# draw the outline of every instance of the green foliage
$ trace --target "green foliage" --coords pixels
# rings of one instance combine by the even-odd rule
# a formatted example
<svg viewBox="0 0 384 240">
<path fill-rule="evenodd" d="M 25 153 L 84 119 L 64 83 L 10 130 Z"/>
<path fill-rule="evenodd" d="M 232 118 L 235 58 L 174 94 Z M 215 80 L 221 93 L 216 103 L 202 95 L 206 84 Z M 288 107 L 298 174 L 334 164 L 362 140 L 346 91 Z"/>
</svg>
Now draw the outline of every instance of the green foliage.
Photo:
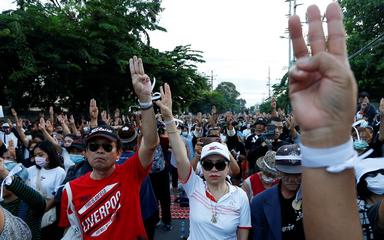
<svg viewBox="0 0 384 240">
<path fill-rule="evenodd" d="M 188 46 L 178 46 L 172 51 L 162 52 L 151 47 L 148 32 L 155 30 L 166 30 L 157 24 L 156 16 L 162 10 L 159 1 L 117 0 L 71 0 L 53 1 L 43 4 L 39 1 L 24 1 L 20 0 L 18 10 L 0 13 L 0 80 L 3 86 L 0 90 L 0 104 L 7 105 L 9 101 L 14 108 L 23 109 L 33 106 L 47 107 L 54 104 L 76 111 L 86 111 L 90 98 L 95 98 L 103 109 L 114 107 L 124 108 L 136 103 L 132 89 L 129 73 L 129 58 L 134 55 L 141 56 L 145 64 L 145 70 L 152 77 L 156 77 L 158 81 L 155 90 L 164 82 L 170 82 L 175 99 L 184 99 L 175 102 L 175 107 L 184 108 L 196 99 L 201 91 L 208 89 L 207 79 L 198 73 L 195 64 L 203 61 L 200 51 L 193 50 Z"/>
<path fill-rule="evenodd" d="M 189 110 L 195 113 L 200 111 L 206 113 L 210 112 L 213 105 L 217 106 L 216 107 L 218 112 L 221 113 L 230 110 L 236 112 L 241 112 L 247 109 L 245 108 L 246 101 L 243 99 L 238 99 L 240 93 L 236 90 L 236 86 L 230 82 L 221 82 L 214 91 L 205 91 L 199 94 L 199 98 L 197 99 L 190 105 Z"/>
<path fill-rule="evenodd" d="M 373 98 L 379 99 L 383 96 L 382 91 L 384 84 L 384 14 L 384 0 L 367 0 L 363 1 L 359 0 L 341 0 L 341 5 L 344 10 L 344 16 L 345 28 L 348 36 L 347 41 L 348 50 L 350 55 L 362 49 L 365 50 L 351 59 L 350 60 L 351 67 L 354 72 L 358 85 L 361 90 L 367 90 Z M 372 45 L 365 49 L 367 45 L 381 35 L 381 38 Z"/>
</svg>

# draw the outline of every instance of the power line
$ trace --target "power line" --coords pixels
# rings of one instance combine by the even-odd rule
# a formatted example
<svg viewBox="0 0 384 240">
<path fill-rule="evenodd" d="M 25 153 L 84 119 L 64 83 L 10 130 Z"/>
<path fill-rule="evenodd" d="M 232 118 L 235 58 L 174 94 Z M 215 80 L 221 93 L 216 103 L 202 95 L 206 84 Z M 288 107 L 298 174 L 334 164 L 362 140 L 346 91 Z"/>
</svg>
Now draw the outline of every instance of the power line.
<svg viewBox="0 0 384 240">
<path fill-rule="evenodd" d="M 380 34 L 380 35 L 370 42 L 365 46 L 360 49 L 356 52 L 351 55 L 350 55 L 348 59 L 350 60 L 364 52 L 368 50 L 369 49 L 374 48 L 378 45 L 375 44 L 379 44 L 383 39 L 384 41 L 384 33 Z"/>
</svg>

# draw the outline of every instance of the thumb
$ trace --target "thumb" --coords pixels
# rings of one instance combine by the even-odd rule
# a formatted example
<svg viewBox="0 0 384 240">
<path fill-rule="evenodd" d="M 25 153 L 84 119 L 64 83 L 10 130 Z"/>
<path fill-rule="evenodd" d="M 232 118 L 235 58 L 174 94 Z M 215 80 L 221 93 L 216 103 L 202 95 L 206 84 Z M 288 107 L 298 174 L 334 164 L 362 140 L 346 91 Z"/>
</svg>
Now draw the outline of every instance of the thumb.
<svg viewBox="0 0 384 240">
<path fill-rule="evenodd" d="M 332 73 L 339 73 L 341 69 L 347 69 L 348 65 L 344 64 L 334 56 L 326 52 L 321 52 L 311 57 L 299 58 L 295 66 L 299 69 L 297 70 L 302 70 L 308 72 L 319 72 L 323 75 L 326 75 Z"/>
</svg>

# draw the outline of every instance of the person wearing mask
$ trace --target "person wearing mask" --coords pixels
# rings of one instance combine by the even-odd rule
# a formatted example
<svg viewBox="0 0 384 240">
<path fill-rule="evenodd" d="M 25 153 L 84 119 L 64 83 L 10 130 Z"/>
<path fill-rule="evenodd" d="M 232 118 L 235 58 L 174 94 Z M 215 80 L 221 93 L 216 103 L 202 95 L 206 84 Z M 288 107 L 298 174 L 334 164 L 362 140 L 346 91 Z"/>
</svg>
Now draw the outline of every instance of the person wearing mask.
<svg viewBox="0 0 384 240">
<path fill-rule="evenodd" d="M 321 14 L 319 8 L 315 5 L 308 6 L 305 20 L 308 24 L 308 35 L 303 36 L 302 23 L 297 15 L 289 17 L 289 32 L 292 40 L 293 52 L 297 62 L 289 70 L 289 95 L 292 108 L 301 131 L 301 141 L 300 146 L 304 170 L 302 174 L 302 187 L 305 237 L 309 239 L 346 240 L 355 239 L 362 239 L 362 232 L 356 204 L 356 194 L 353 167 L 353 163 L 357 156 L 353 149 L 353 143 L 351 137 L 351 129 L 356 107 L 356 101 L 357 85 L 348 61 L 348 52 L 346 48 L 346 34 L 344 29 L 342 11 L 337 2 L 331 2 L 327 8 L 325 14 Z M 326 35 L 323 30 L 323 22 L 325 18 L 328 30 Z"/>
<path fill-rule="evenodd" d="M 12 129 L 13 125 L 12 127 L 9 123 L 3 123 L 1 127 L 0 135 L 0 139 L 6 147 L 7 148 L 10 141 L 12 141 L 14 146 L 18 146 L 18 139 L 14 133 L 13 134 Z"/>
<path fill-rule="evenodd" d="M 381 210 L 384 206 L 382 202 L 384 199 L 384 158 L 369 158 L 361 160 L 356 163 L 355 168 L 358 198 L 357 203 L 359 209 L 360 221 L 362 226 L 363 240 L 369 240 L 384 239 L 384 219 L 383 221 L 384 214 Z"/>
<path fill-rule="evenodd" d="M 301 165 L 300 148 L 296 143 L 291 145 L 284 145 L 277 150 L 275 158 L 275 168 L 279 171 L 281 180 L 278 185 L 276 185 L 262 192 L 254 197 L 251 202 L 251 210 L 252 228 L 253 234 L 252 239 L 266 239 L 264 240 L 274 239 L 278 240 L 293 239 L 299 240 L 304 238 L 303 221 L 303 214 L 300 206 L 296 208 L 293 205 L 297 198 L 296 196 L 300 187 L 302 167 Z"/>
<path fill-rule="evenodd" d="M 149 176 L 146 176 L 143 181 L 140 188 L 140 200 L 141 214 L 143 221 L 146 233 L 149 240 L 153 240 L 156 226 L 159 220 L 159 214 L 157 200 L 154 190 L 153 185 Z M 125 124 L 117 132 L 121 142 L 121 153 L 116 163 L 119 164 L 123 164 L 133 156 L 137 150 L 140 144 L 140 137 L 136 130 L 134 126 L 130 124 Z M 156 164 L 156 154 L 159 147 L 161 152 L 161 147 L 158 146 L 155 151 L 154 156 L 154 160 L 152 166 L 152 170 Z M 168 185 L 168 193 L 169 191 L 169 183 Z M 170 215 L 170 209 L 169 212 Z"/>
<path fill-rule="evenodd" d="M 257 170 L 256 167 L 257 167 L 255 163 L 258 158 L 264 156 L 268 150 L 277 151 L 278 148 L 289 143 L 280 139 L 283 129 L 283 123 L 281 119 L 277 117 L 271 119 L 269 126 L 271 129 L 270 131 L 267 126 L 267 132 L 257 139 L 255 143 L 252 148 L 248 152 L 247 158 L 249 163 L 250 173 L 251 175 Z"/>
<path fill-rule="evenodd" d="M 275 167 L 275 156 L 276 152 L 272 151 L 268 151 L 264 156 L 259 158 L 256 162 L 256 164 L 260 170 L 259 172 L 252 175 L 245 179 L 242 185 L 242 188 L 247 194 L 249 201 L 258 194 L 278 183 L 278 173 Z"/>
<path fill-rule="evenodd" d="M 242 189 L 232 185 L 226 181 L 229 169 L 230 154 L 227 147 L 221 143 L 215 142 L 209 144 L 203 147 L 201 154 L 201 163 L 205 180 L 199 177 L 194 171 L 188 158 L 184 143 L 178 133 L 172 113 L 172 100 L 171 91 L 169 85 L 165 84 L 160 90 L 162 98 L 156 103 L 160 108 L 164 120 L 171 145 L 175 156 L 179 177 L 188 196 L 190 208 L 190 240 L 199 239 L 238 239 L 243 240 L 248 239 L 248 234 L 250 226 L 250 216 L 248 200 L 246 194 Z"/>
<path fill-rule="evenodd" d="M 2 196 L 1 206 L 6 209 L 15 216 L 23 220 L 28 226 L 31 231 L 33 240 L 37 240 L 41 239 L 41 222 L 46 206 L 46 202 L 42 195 L 30 187 L 25 184 L 28 174 L 27 170 L 18 163 L 0 158 L 0 179 L 5 182 L 4 186 L 1 190 L 1 198 Z M 12 237 L 7 239 L 13 239 Z"/>
<path fill-rule="evenodd" d="M 42 230 L 42 239 L 54 238 L 56 235 L 57 229 L 55 201 L 54 196 L 62 183 L 66 175 L 65 171 L 63 168 L 62 161 L 55 145 L 49 141 L 43 141 L 36 146 L 34 150 L 34 155 L 35 165 L 27 168 L 28 174 L 28 178 L 26 181 L 27 185 L 39 192 L 43 196 L 46 201 L 46 212 L 43 217 L 41 224 Z"/>
<path fill-rule="evenodd" d="M 98 126 L 92 129 L 86 139 L 86 157 L 93 170 L 79 178 L 69 182 L 67 187 L 71 187 L 73 208 L 77 211 L 76 216 L 82 227 L 81 231 L 83 239 L 147 239 L 145 230 L 141 215 L 140 198 L 140 187 L 144 179 L 148 175 L 153 159 L 153 154 L 158 144 L 158 137 L 156 131 L 156 123 L 152 100 L 152 92 L 151 81 L 144 71 L 142 60 L 135 56 L 129 60 L 133 88 L 138 98 L 141 109 L 142 123 L 142 141 L 136 153 L 122 165 L 115 164 L 121 152 L 120 139 L 110 126 Z M 59 225 L 64 228 L 70 228 L 68 214 L 61 214 Z M 68 198 L 66 190 L 64 190 L 62 196 L 61 212 L 67 212 Z M 95 225 L 93 221 L 98 221 Z M 99 218 L 95 219 L 96 214 Z"/>
</svg>

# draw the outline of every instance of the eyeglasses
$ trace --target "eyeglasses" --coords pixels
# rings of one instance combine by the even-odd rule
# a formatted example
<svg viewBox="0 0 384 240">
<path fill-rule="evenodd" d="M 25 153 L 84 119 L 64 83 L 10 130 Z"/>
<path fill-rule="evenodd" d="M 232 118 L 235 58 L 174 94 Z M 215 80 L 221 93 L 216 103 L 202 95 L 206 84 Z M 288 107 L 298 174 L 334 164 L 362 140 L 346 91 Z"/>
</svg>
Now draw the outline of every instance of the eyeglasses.
<svg viewBox="0 0 384 240">
<path fill-rule="evenodd" d="M 227 164 L 227 161 L 223 159 L 221 160 L 219 160 L 214 163 L 212 161 L 208 161 L 204 160 L 202 162 L 202 166 L 204 170 L 209 171 L 213 169 L 214 166 L 218 171 L 222 171 L 226 168 Z"/>
<path fill-rule="evenodd" d="M 105 143 L 100 144 L 98 143 L 91 143 L 88 145 L 88 149 L 93 152 L 96 152 L 100 147 L 100 146 L 107 152 L 111 152 L 113 150 L 113 146 L 111 144 Z"/>
</svg>

